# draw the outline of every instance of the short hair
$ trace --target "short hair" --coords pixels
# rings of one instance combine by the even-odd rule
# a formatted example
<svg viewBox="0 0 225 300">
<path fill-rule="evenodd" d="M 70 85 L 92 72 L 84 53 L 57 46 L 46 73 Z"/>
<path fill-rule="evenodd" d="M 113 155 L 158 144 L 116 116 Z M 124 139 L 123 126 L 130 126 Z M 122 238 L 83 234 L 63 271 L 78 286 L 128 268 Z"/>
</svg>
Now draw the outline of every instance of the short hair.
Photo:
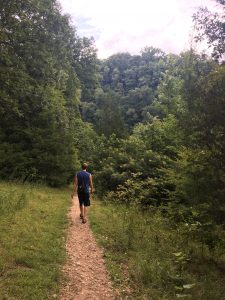
<svg viewBox="0 0 225 300">
<path fill-rule="evenodd" d="M 84 170 L 87 169 L 88 166 L 87 163 L 83 163 L 82 166 L 83 171 Z"/>
</svg>

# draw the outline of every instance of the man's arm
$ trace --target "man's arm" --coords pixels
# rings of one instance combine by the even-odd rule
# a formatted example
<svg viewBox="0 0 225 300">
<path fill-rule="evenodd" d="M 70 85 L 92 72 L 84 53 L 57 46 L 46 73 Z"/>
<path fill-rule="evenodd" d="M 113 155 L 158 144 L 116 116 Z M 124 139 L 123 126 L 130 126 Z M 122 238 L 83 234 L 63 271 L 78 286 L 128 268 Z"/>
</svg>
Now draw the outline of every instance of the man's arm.
<svg viewBox="0 0 225 300">
<path fill-rule="evenodd" d="M 72 199 L 74 195 L 75 195 L 77 191 L 77 176 L 75 176 L 74 179 L 73 190 L 71 195 Z"/>
<path fill-rule="evenodd" d="M 93 185 L 92 176 L 91 174 L 89 178 L 90 186 L 90 192 L 93 193 Z"/>
</svg>

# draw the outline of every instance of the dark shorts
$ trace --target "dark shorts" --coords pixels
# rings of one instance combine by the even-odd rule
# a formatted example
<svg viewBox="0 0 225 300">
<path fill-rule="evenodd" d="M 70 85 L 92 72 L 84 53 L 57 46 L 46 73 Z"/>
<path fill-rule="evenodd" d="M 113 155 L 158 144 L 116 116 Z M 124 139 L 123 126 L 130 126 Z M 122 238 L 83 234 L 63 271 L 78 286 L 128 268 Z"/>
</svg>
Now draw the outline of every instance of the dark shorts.
<svg viewBox="0 0 225 300">
<path fill-rule="evenodd" d="M 90 194 L 88 193 L 78 193 L 78 197 L 80 206 L 82 205 L 86 206 L 90 206 Z"/>
</svg>

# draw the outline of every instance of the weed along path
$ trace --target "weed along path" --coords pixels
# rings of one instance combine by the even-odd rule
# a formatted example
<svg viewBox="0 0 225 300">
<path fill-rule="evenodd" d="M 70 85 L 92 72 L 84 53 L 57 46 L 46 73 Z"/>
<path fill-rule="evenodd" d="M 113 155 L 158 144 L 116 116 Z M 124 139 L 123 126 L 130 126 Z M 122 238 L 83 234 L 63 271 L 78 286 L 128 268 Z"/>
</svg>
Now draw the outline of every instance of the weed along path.
<svg viewBox="0 0 225 300">
<path fill-rule="evenodd" d="M 74 197 L 71 209 L 69 213 L 70 223 L 67 236 L 66 247 L 68 257 L 63 269 L 66 279 L 65 283 L 60 292 L 60 300 L 109 300 L 114 299 L 114 297 L 111 283 L 104 264 L 103 253 L 97 245 L 88 223 L 82 225 L 79 215 L 80 214 L 79 209 L 78 201 L 77 197 Z"/>
</svg>

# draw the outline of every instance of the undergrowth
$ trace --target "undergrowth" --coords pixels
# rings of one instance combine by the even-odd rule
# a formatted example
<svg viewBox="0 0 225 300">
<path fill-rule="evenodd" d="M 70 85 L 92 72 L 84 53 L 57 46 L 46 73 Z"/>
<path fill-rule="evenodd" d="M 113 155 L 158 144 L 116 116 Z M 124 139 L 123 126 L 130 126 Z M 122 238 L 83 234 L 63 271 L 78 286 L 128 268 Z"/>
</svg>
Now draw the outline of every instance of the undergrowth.
<svg viewBox="0 0 225 300">
<path fill-rule="evenodd" d="M 106 263 L 114 284 L 115 289 L 119 291 L 118 299 L 161 299 L 167 299 L 169 300 L 182 298 L 189 299 L 219 300 L 223 299 L 225 292 L 225 287 L 223 283 L 225 279 L 223 264 L 218 264 L 210 258 L 206 252 L 203 254 L 200 244 L 197 244 L 192 241 L 186 242 L 187 237 L 184 233 L 184 228 L 177 226 L 172 226 L 171 222 L 163 214 L 159 208 L 141 209 L 135 206 L 128 206 L 119 204 L 96 201 L 90 212 L 90 216 L 91 226 L 96 236 L 99 243 L 104 249 Z"/>
</svg>

